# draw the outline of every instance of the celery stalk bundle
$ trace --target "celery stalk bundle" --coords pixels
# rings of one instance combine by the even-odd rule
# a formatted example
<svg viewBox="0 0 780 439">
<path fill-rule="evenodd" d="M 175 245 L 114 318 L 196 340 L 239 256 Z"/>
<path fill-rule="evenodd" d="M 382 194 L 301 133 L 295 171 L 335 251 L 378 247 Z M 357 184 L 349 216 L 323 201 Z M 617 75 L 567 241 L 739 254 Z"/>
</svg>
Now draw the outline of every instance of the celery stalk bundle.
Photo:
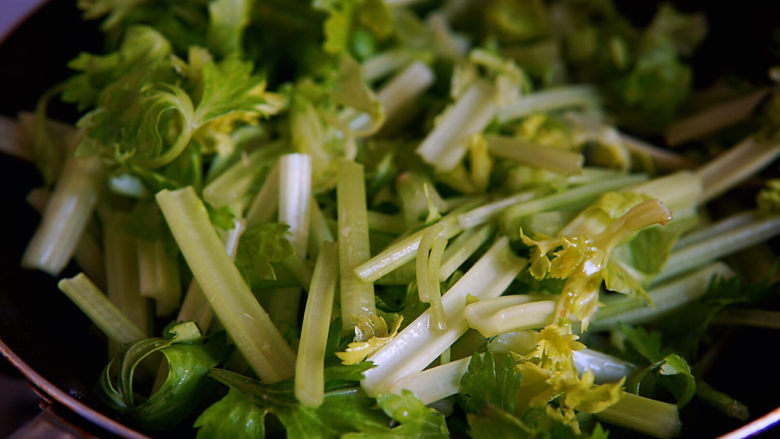
<svg viewBox="0 0 780 439">
<path fill-rule="evenodd" d="M 692 98 L 691 68 L 684 62 L 706 34 L 702 16 L 663 6 L 646 28 L 632 25 L 607 3 L 588 9 L 571 0 L 521 2 L 344 0 L 334 2 L 221 0 L 127 4 L 97 0 L 79 4 L 88 19 L 102 18 L 109 42 L 106 54 L 81 54 L 69 64 L 75 74 L 43 96 L 35 115 L 0 121 L 4 149 L 36 162 L 46 182 L 29 196 L 43 216 L 21 264 L 59 277 L 72 258 L 84 272 L 57 284 L 106 336 L 112 355 L 97 382 L 108 405 L 140 429 L 162 432 L 192 418 L 197 438 L 277 436 L 298 437 L 605 437 L 610 428 L 662 438 L 697 434 L 680 423 L 680 411 L 695 403 L 745 421 L 747 407 L 705 381 L 713 325 L 776 327 L 775 312 L 761 309 L 772 284 L 774 250 L 764 243 L 780 234 L 780 184 L 763 173 L 780 155 L 776 110 L 780 94 L 765 86 L 702 110 Z M 47 107 L 53 98 L 75 105 L 84 114 L 74 126 L 48 120 Z M 675 150 L 651 144 L 627 132 L 667 135 Z M 731 196 L 756 188 L 763 187 L 748 204 Z"/>
</svg>

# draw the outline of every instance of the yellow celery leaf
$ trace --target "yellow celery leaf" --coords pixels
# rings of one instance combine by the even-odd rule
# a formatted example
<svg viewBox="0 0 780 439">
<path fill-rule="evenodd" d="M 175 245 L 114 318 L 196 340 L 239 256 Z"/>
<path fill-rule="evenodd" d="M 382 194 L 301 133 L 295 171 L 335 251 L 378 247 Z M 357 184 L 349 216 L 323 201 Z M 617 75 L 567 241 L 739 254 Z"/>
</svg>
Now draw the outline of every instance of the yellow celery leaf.
<svg viewBox="0 0 780 439">
<path fill-rule="evenodd" d="M 363 320 L 356 325 L 356 335 L 355 340 L 359 340 L 358 333 L 364 336 L 369 332 L 376 331 L 372 336 L 365 341 L 357 341 L 350 343 L 344 352 L 336 352 L 336 356 L 346 365 L 356 364 L 378 350 L 393 339 L 397 334 L 403 319 L 402 315 L 396 318 L 391 331 L 387 331 L 387 325 L 381 317 L 371 315 L 371 322 L 366 324 L 370 319 L 363 317 Z M 384 335 L 378 332 L 384 327 Z M 363 323 L 364 328 L 358 329 Z"/>
</svg>

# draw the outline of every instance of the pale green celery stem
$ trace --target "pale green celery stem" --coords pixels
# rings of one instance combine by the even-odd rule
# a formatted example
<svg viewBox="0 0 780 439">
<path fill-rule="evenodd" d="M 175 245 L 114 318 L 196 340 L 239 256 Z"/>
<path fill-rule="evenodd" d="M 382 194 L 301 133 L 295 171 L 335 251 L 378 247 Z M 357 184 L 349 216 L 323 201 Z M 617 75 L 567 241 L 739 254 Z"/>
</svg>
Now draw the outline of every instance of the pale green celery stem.
<svg viewBox="0 0 780 439">
<path fill-rule="evenodd" d="M 470 327 L 476 329 L 485 337 L 492 337 L 506 332 L 540 328 L 553 323 L 557 301 L 553 300 L 540 300 L 540 296 L 528 295 L 512 295 L 484 300 L 467 305 L 464 310 L 464 316 Z"/>
<path fill-rule="evenodd" d="M 399 70 L 413 61 L 414 57 L 411 52 L 401 49 L 395 49 L 382 52 L 364 61 L 362 65 L 363 78 L 366 83 L 371 83 L 388 75 L 395 71 Z"/>
<path fill-rule="evenodd" d="M 210 222 L 205 208 L 191 187 L 174 191 L 163 190 L 156 195 L 157 201 L 186 261 L 217 316 L 253 370 L 262 381 L 273 383 L 292 376 L 296 355 L 271 321 L 268 315 L 258 303 L 225 250 Z"/>
<path fill-rule="evenodd" d="M 107 288 L 107 294 L 112 303 L 148 336 L 151 332 L 152 326 L 152 320 L 150 304 L 148 300 L 140 294 L 138 262 L 135 239 L 127 233 L 121 230 L 118 224 L 120 219 L 119 214 L 108 214 L 103 226 L 104 235 L 103 239 L 105 260 Z"/>
<path fill-rule="evenodd" d="M 429 203 L 432 203 L 434 208 L 441 212 L 446 210 L 446 206 L 437 192 L 433 187 L 433 183 L 431 179 L 417 172 L 405 172 L 396 179 L 396 187 L 402 210 L 404 223 L 406 229 L 412 229 L 418 226 L 423 218 L 429 211 Z"/>
<path fill-rule="evenodd" d="M 442 305 L 438 277 L 438 271 L 433 272 L 433 260 L 435 257 L 432 253 L 434 242 L 443 240 L 445 246 L 446 244 L 446 238 L 441 238 L 440 235 L 445 229 L 440 223 L 431 228 L 422 236 L 416 259 L 416 277 L 420 301 L 426 303 L 430 303 L 431 321 L 432 327 L 442 331 L 446 330 L 446 319 Z M 443 252 L 443 246 L 439 242 L 437 251 Z M 438 256 L 440 266 L 441 252 Z"/>
<path fill-rule="evenodd" d="M 556 110 L 573 107 L 585 107 L 598 105 L 598 96 L 593 87 L 585 85 L 573 85 L 553 89 L 549 89 L 531 94 L 521 96 L 520 100 L 515 104 L 501 110 L 498 115 L 499 122 L 503 123 L 524 117 L 534 113 Z"/>
<path fill-rule="evenodd" d="M 495 156 L 510 159 L 531 166 L 552 171 L 559 174 L 566 175 L 579 174 L 582 170 L 584 158 L 582 154 L 568 150 L 541 145 L 523 139 L 494 135 L 486 135 L 485 139 L 488 145 L 489 152 Z"/>
<path fill-rule="evenodd" d="M 63 270 L 73 255 L 80 239 L 92 215 L 99 195 L 104 168 L 100 158 L 92 156 L 90 157 L 74 157 L 67 160 L 49 201 L 42 215 L 42 220 L 27 247 L 22 258 L 22 265 L 27 268 L 39 269 L 56 276 Z"/>
<path fill-rule="evenodd" d="M 214 312 L 204 294 L 197 281 L 193 279 L 184 298 L 183 302 L 176 320 L 178 322 L 195 321 L 204 334 L 208 333 L 213 320 Z M 245 221 L 235 218 L 233 228 L 223 233 L 221 238 L 225 251 L 230 259 L 234 260 L 237 251 L 240 238 L 245 228 Z"/>
<path fill-rule="evenodd" d="M 330 242 L 324 242 L 317 260 L 305 308 L 295 368 L 294 392 L 296 397 L 304 406 L 315 407 L 320 405 L 324 398 L 324 359 L 338 274 L 337 244 Z"/>
<path fill-rule="evenodd" d="M 483 205 L 473 209 L 458 216 L 458 221 L 461 227 L 466 229 L 478 226 L 486 223 L 495 218 L 503 211 L 511 206 L 521 203 L 527 202 L 536 198 L 539 196 L 539 192 L 535 190 L 528 190 Z"/>
<path fill-rule="evenodd" d="M 141 295 L 155 300 L 157 317 L 168 316 L 174 313 L 179 307 L 179 302 L 181 298 L 181 287 L 178 262 L 175 254 L 169 254 L 162 240 L 152 240 L 138 239 L 136 242 L 137 248 L 139 275 L 139 289 Z"/>
<path fill-rule="evenodd" d="M 139 162 L 139 165 L 146 168 L 158 168 L 166 165 L 174 161 L 186 148 L 189 144 L 192 136 L 199 126 L 200 125 L 195 125 L 185 120 L 182 128 L 174 144 L 163 152 L 163 153 L 156 157 Z"/>
<path fill-rule="evenodd" d="M 297 256 L 302 259 L 306 259 L 310 222 L 310 210 L 312 191 L 312 163 L 310 155 L 297 153 L 282 156 L 279 162 L 279 222 L 290 225 L 289 232 L 292 237 L 291 242 Z"/>
<path fill-rule="evenodd" d="M 626 175 L 611 179 L 599 181 L 570 189 L 551 195 L 516 204 L 504 210 L 503 215 L 507 220 L 518 219 L 530 214 L 566 208 L 570 209 L 581 208 L 591 203 L 601 195 L 607 192 L 613 191 L 646 180 L 646 175 Z M 465 221 L 461 221 L 462 226 Z"/>
<path fill-rule="evenodd" d="M 470 257 L 494 234 L 494 227 L 490 225 L 485 225 L 479 228 L 467 230 L 456 237 L 450 245 L 448 245 L 443 255 L 443 261 L 439 270 L 439 281 L 445 281 Z"/>
<path fill-rule="evenodd" d="M 623 189 L 624 192 L 629 192 L 640 193 L 659 200 L 669 209 L 676 214 L 697 205 L 703 191 L 702 181 L 699 175 L 690 171 L 686 170 L 660 177 Z"/>
<path fill-rule="evenodd" d="M 363 388 L 371 395 L 387 391 L 391 388 L 393 382 L 408 374 L 421 371 L 453 344 L 469 328 L 463 316 L 467 295 L 471 294 L 479 299 L 485 299 L 498 296 L 503 292 L 526 265 L 526 260 L 519 258 L 513 254 L 508 245 L 508 239 L 504 237 L 498 240 L 453 287 L 442 296 L 442 303 L 447 324 L 447 331 L 437 331 L 431 327 L 431 311 L 427 310 L 405 328 L 391 341 L 368 358 L 376 366 L 364 372 Z"/>
<path fill-rule="evenodd" d="M 418 231 L 410 235 L 400 238 L 381 252 L 370 259 L 359 265 L 354 269 L 354 273 L 365 282 L 373 282 L 402 266 L 415 258 L 419 247 L 421 238 L 434 224 Z M 457 225 L 455 216 L 448 216 L 435 224 L 446 222 L 445 229 L 445 236 L 449 238 L 458 234 L 461 230 Z"/>
<path fill-rule="evenodd" d="M 724 153 L 700 167 L 697 172 L 702 178 L 704 190 L 700 201 L 703 203 L 713 199 L 742 182 L 749 177 L 771 163 L 780 156 L 780 142 L 771 143 L 767 141 L 758 140 L 752 136 L 745 139 Z"/>
<path fill-rule="evenodd" d="M 676 250 L 672 252 L 662 270 L 653 282 L 659 282 L 710 262 L 724 256 L 734 253 L 765 241 L 780 234 L 780 215 L 759 219 L 743 226 L 735 228 L 707 239 Z"/>
<path fill-rule="evenodd" d="M 757 219 L 755 211 L 743 211 L 697 229 L 685 235 L 678 239 L 673 248 L 675 251 L 707 240 L 718 236 L 733 229 L 747 225 L 751 223 Z"/>
<path fill-rule="evenodd" d="M 98 227 L 93 217 L 88 223 L 74 251 L 73 257 L 81 270 L 100 288 L 104 288 L 106 284 L 105 274 L 104 257 L 101 245 L 97 236 L 98 232 Z M 30 191 L 26 198 L 27 202 L 39 213 L 43 212 L 51 197 L 49 190 L 44 188 L 37 188 Z"/>
<path fill-rule="evenodd" d="M 660 285 L 656 286 L 646 291 L 653 304 L 648 304 L 643 298 L 632 296 L 622 296 L 610 301 L 605 300 L 603 305 L 595 315 L 590 328 L 595 331 L 607 329 L 614 327 L 620 322 L 630 325 L 644 323 L 662 316 L 666 313 L 679 308 L 699 298 L 706 292 L 710 282 L 714 276 L 725 278 L 731 277 L 734 273 L 728 266 L 721 262 L 717 262 Z"/>
<path fill-rule="evenodd" d="M 780 329 L 780 311 L 773 311 L 757 309 L 742 309 L 734 308 L 725 310 L 716 315 L 712 322 L 714 324 L 737 325 L 774 329 Z"/>
<path fill-rule="evenodd" d="M 717 409 L 730 417 L 740 420 L 744 422 L 750 417 L 748 407 L 726 394 L 716 390 L 703 380 L 697 378 L 696 383 L 696 395 L 698 399 Z"/>
<path fill-rule="evenodd" d="M 463 376 L 467 372 L 471 357 L 467 357 L 458 360 L 449 362 L 423 371 L 411 373 L 391 383 L 389 392 L 399 394 L 404 390 L 409 390 L 426 405 L 458 393 L 460 389 L 460 381 Z"/>
<path fill-rule="evenodd" d="M 288 270 L 290 274 L 292 274 L 299 283 L 302 288 L 308 290 L 311 282 L 313 273 L 310 267 L 301 259 L 296 255 L 291 255 L 283 260 L 281 263 L 284 268 Z"/>
<path fill-rule="evenodd" d="M 238 161 L 207 185 L 203 190 L 203 199 L 216 209 L 233 204 L 242 200 L 245 195 L 253 185 L 264 168 L 263 164 L 279 149 L 274 145 L 268 145 L 240 157 Z"/>
<path fill-rule="evenodd" d="M 354 269 L 369 260 L 370 252 L 364 176 L 362 165 L 346 159 L 340 159 L 338 166 L 337 191 L 338 245 L 340 276 L 340 300 L 343 325 L 345 329 L 352 329 L 360 317 L 367 317 L 375 312 L 374 288 L 372 284 L 357 276 Z"/>
<path fill-rule="evenodd" d="M 11 155 L 31 163 L 34 159 L 32 147 L 30 140 L 22 128 L 21 124 L 5 116 L 0 116 L 0 152 Z"/>
<path fill-rule="evenodd" d="M 678 409 L 676 405 L 659 401 L 629 393 L 623 393 L 619 401 L 606 409 L 596 414 L 597 418 L 605 422 L 622 427 L 654 437 L 663 439 L 675 437 L 679 432 L 681 427 Z"/>
<path fill-rule="evenodd" d="M 616 134 L 624 146 L 631 152 L 642 156 L 646 156 L 651 158 L 656 166 L 662 169 L 667 170 L 689 169 L 695 166 L 696 162 L 666 149 L 653 145 L 641 140 L 620 132 L 611 127 L 606 125 L 583 114 L 572 112 L 566 113 L 566 118 L 573 122 L 581 128 L 592 132 L 596 132 L 606 130 L 613 130 Z"/>
<path fill-rule="evenodd" d="M 310 228 L 309 251 L 311 257 L 314 258 L 318 257 L 319 252 L 324 242 L 331 241 L 332 243 L 335 239 L 326 219 L 316 200 L 312 197 L 310 200 Z"/>
<path fill-rule="evenodd" d="M 492 85 L 484 81 L 478 81 L 469 88 L 447 112 L 415 151 L 427 162 L 438 171 L 447 171 L 452 169 L 459 163 L 466 153 L 469 136 L 481 132 L 495 116 L 497 108 L 495 100 L 495 90 Z"/>
<path fill-rule="evenodd" d="M 413 114 L 412 108 L 416 106 L 415 102 L 434 82 L 434 72 L 422 62 L 418 61 L 411 64 L 386 82 L 377 93 L 377 97 L 384 109 L 386 119 L 382 131 L 394 128 L 396 123 Z"/>
<path fill-rule="evenodd" d="M 140 178 L 129 174 L 119 174 L 108 177 L 107 185 L 110 191 L 114 193 L 132 198 L 141 199 L 147 199 L 150 194 L 148 190 Z"/>
<path fill-rule="evenodd" d="M 90 280 L 86 275 L 80 273 L 74 277 L 61 280 L 58 284 L 59 289 L 65 293 L 101 330 L 110 340 L 120 344 L 130 343 L 145 338 L 144 332 L 124 315 Z"/>
<path fill-rule="evenodd" d="M 667 145 L 673 146 L 685 143 L 741 121 L 749 117 L 758 104 L 770 93 L 770 88 L 763 88 L 748 94 L 715 105 L 691 116 L 679 120 L 673 123 L 666 131 L 665 137 Z"/>
<path fill-rule="evenodd" d="M 447 238 L 439 234 L 434 236 L 427 267 L 428 273 L 429 290 L 433 315 L 439 314 L 438 318 L 433 320 L 439 330 L 446 330 L 446 323 L 443 312 L 441 297 L 441 287 L 439 279 L 440 275 L 440 268 L 443 255 L 448 242 Z M 448 362 L 449 360 L 449 349 L 445 353 Z"/>
<path fill-rule="evenodd" d="M 393 215 L 372 211 L 367 211 L 368 228 L 371 230 L 394 234 L 402 234 L 406 229 L 403 218 L 397 215 Z"/>
<path fill-rule="evenodd" d="M 279 205 L 279 164 L 277 163 L 271 171 L 247 210 L 245 217 L 247 226 L 269 222 L 273 219 Z"/>
<path fill-rule="evenodd" d="M 283 155 L 279 162 L 279 198 L 278 219 L 280 223 L 288 224 L 291 243 L 295 251 L 295 255 L 287 260 L 284 265 L 300 280 L 302 276 L 302 263 L 307 254 L 310 218 L 312 171 L 312 158 L 307 154 L 296 153 Z M 297 287 L 273 289 L 264 292 L 268 297 L 267 308 L 272 320 L 279 328 L 292 327 L 298 327 L 298 313 L 301 297 L 301 289 Z"/>
</svg>

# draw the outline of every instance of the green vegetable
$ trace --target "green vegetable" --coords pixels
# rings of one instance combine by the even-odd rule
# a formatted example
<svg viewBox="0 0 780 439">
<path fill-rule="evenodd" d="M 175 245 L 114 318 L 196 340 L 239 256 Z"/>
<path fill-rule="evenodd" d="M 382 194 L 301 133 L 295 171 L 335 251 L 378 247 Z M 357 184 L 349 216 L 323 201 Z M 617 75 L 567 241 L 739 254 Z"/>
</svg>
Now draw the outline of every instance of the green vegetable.
<svg viewBox="0 0 780 439">
<path fill-rule="evenodd" d="M 704 16 L 661 6 L 645 27 L 626 19 L 610 1 L 209 0 L 160 2 L 79 1 L 86 18 L 101 18 L 106 37 L 105 54 L 80 54 L 69 64 L 74 74 L 42 95 L 35 115 L 2 122 L 1 128 L 29 141 L 9 149 L 36 162 L 45 184 L 29 197 L 44 213 L 21 264 L 59 276 L 73 257 L 98 285 L 81 275 L 60 281 L 60 287 L 108 337 L 111 360 L 100 379 L 104 398 L 135 427 L 156 430 L 194 419 L 197 437 L 531 437 L 560 438 L 642 434 L 666 439 L 680 432 L 680 414 L 694 397 L 731 416 L 745 418 L 745 405 L 709 384 L 707 350 L 720 343 L 710 324 L 773 326 L 777 312 L 763 308 L 776 251 L 763 243 L 780 235 L 777 180 L 764 170 L 780 155 L 776 89 L 694 92 L 694 69 L 686 63 L 706 35 Z M 57 97 L 82 113 L 75 127 L 48 121 L 47 112 Z M 625 133 L 677 140 L 674 152 Z M 152 316 L 176 319 L 167 333 Z M 750 96 L 750 102 L 731 105 L 733 95 Z M 766 281 L 747 283 L 741 278 L 757 274 Z M 720 95 L 727 102 L 701 106 Z"/>
</svg>

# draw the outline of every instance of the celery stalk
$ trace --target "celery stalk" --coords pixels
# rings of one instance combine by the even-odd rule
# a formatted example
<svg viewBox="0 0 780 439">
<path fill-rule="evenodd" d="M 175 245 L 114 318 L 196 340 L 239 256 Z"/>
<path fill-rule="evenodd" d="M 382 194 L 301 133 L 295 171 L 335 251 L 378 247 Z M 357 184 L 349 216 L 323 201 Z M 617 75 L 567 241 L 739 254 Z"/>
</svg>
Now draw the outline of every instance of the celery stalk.
<svg viewBox="0 0 780 439">
<path fill-rule="evenodd" d="M 516 257 L 508 247 L 508 238 L 499 238 L 491 248 L 455 285 L 442 296 L 442 303 L 447 324 L 447 331 L 438 331 L 433 329 L 431 323 L 431 311 L 427 310 L 400 332 L 395 338 L 367 359 L 375 363 L 375 367 L 364 372 L 363 388 L 370 394 L 375 394 L 389 390 L 393 382 L 410 373 L 421 371 L 438 357 L 469 328 L 462 314 L 469 294 L 481 299 L 496 297 L 504 291 L 526 264 L 526 260 Z"/>
<path fill-rule="evenodd" d="M 176 320 L 178 322 L 195 321 L 198 326 L 204 334 L 208 332 L 212 322 L 214 313 L 196 279 L 192 280 L 183 301 Z M 245 221 L 238 219 L 234 219 L 234 224 L 233 228 L 224 233 L 221 238 L 223 244 L 226 252 L 232 261 L 235 257 L 241 235 L 245 229 Z"/>
<path fill-rule="evenodd" d="M 621 399 L 615 404 L 596 414 L 597 418 L 611 424 L 620 426 L 654 437 L 663 439 L 674 437 L 679 433 L 681 426 L 678 409 L 676 405 L 659 401 L 629 393 L 623 393 Z"/>
<path fill-rule="evenodd" d="M 61 280 L 58 284 L 59 289 L 65 293 L 101 330 L 108 338 L 117 343 L 122 344 L 133 342 L 145 338 L 144 332 L 137 326 L 110 301 L 91 281 L 86 275 L 80 273 L 74 277 Z"/>
<path fill-rule="evenodd" d="M 373 285 L 362 279 L 353 271 L 356 267 L 368 260 L 370 256 L 365 188 L 362 166 L 350 160 L 342 159 L 339 163 L 339 169 L 337 183 L 337 194 L 339 258 L 340 274 L 340 299 L 343 325 L 345 329 L 354 327 L 360 316 L 366 317 L 375 312 L 375 302 Z"/>
<path fill-rule="evenodd" d="M 570 107 L 595 106 L 598 102 L 598 96 L 593 87 L 585 85 L 574 85 L 546 90 L 522 96 L 517 103 L 501 110 L 497 117 L 501 123 L 521 118 L 534 113 L 561 109 Z"/>
<path fill-rule="evenodd" d="M 22 265 L 27 268 L 39 269 L 55 276 L 59 274 L 70 260 L 93 212 L 99 195 L 101 179 L 105 169 L 100 158 L 92 156 L 72 158 L 67 160 L 50 199 L 43 213 L 41 222 L 26 249 L 22 258 Z"/>
<path fill-rule="evenodd" d="M 425 161 L 433 166 L 439 171 L 445 171 L 453 169 L 467 152 L 467 140 L 470 135 L 481 132 L 495 115 L 497 108 L 494 98 L 495 89 L 492 85 L 484 81 L 479 81 L 472 85 L 458 100 L 422 142 L 416 151 L 422 156 Z"/>
<path fill-rule="evenodd" d="M 241 352 L 260 379 L 267 382 L 278 382 L 292 375 L 295 355 L 267 314 L 256 300 L 229 257 L 210 222 L 205 208 L 191 187 L 174 191 L 164 190 L 156 194 L 156 199 L 185 259 L 213 309 Z"/>
<path fill-rule="evenodd" d="M 565 175 L 579 174 L 582 170 L 584 159 L 582 154 L 564 149 L 549 147 L 525 140 L 506 136 L 486 135 L 485 137 L 490 153 L 496 156 L 513 160 L 528 165 Z"/>
<path fill-rule="evenodd" d="M 303 405 L 314 407 L 318 406 L 322 403 L 324 396 L 324 357 L 338 274 L 337 244 L 330 242 L 325 242 L 317 259 L 305 308 L 297 359 L 296 358 L 294 390 L 296 397 Z"/>
<path fill-rule="evenodd" d="M 162 240 L 150 240 L 138 239 L 136 242 L 137 248 L 139 275 L 139 290 L 141 295 L 155 300 L 157 317 L 170 315 L 179 308 L 181 296 L 181 287 L 178 262 L 175 255 L 169 254 Z"/>
<path fill-rule="evenodd" d="M 138 265 L 135 240 L 132 236 L 120 230 L 118 223 L 120 219 L 119 214 L 113 214 L 105 219 L 103 230 L 104 234 L 103 239 L 106 271 L 107 293 L 108 297 L 114 305 L 142 330 L 145 335 L 150 335 L 152 326 L 152 320 L 150 302 L 140 294 Z"/>
<path fill-rule="evenodd" d="M 245 215 L 247 226 L 268 222 L 273 219 L 279 204 L 279 165 L 277 163 L 266 178 L 260 190 L 253 200 Z"/>
<path fill-rule="evenodd" d="M 254 151 L 248 155 L 240 159 L 206 186 L 203 190 L 203 199 L 211 205 L 218 208 L 230 205 L 242 199 L 257 179 L 264 168 L 264 163 L 268 162 L 279 149 L 280 144 L 265 146 Z"/>
<path fill-rule="evenodd" d="M 729 190 L 774 161 L 780 154 L 780 142 L 772 144 L 764 140 L 759 140 L 751 136 L 745 139 L 727 151 L 699 168 L 697 172 L 702 179 L 704 191 L 701 197 L 701 203 L 709 201 Z"/>
<path fill-rule="evenodd" d="M 477 229 L 470 229 L 457 236 L 450 245 L 448 245 L 443 255 L 443 260 L 439 272 L 439 281 L 445 281 L 470 257 L 493 235 L 494 228 L 488 224 Z"/>
</svg>

